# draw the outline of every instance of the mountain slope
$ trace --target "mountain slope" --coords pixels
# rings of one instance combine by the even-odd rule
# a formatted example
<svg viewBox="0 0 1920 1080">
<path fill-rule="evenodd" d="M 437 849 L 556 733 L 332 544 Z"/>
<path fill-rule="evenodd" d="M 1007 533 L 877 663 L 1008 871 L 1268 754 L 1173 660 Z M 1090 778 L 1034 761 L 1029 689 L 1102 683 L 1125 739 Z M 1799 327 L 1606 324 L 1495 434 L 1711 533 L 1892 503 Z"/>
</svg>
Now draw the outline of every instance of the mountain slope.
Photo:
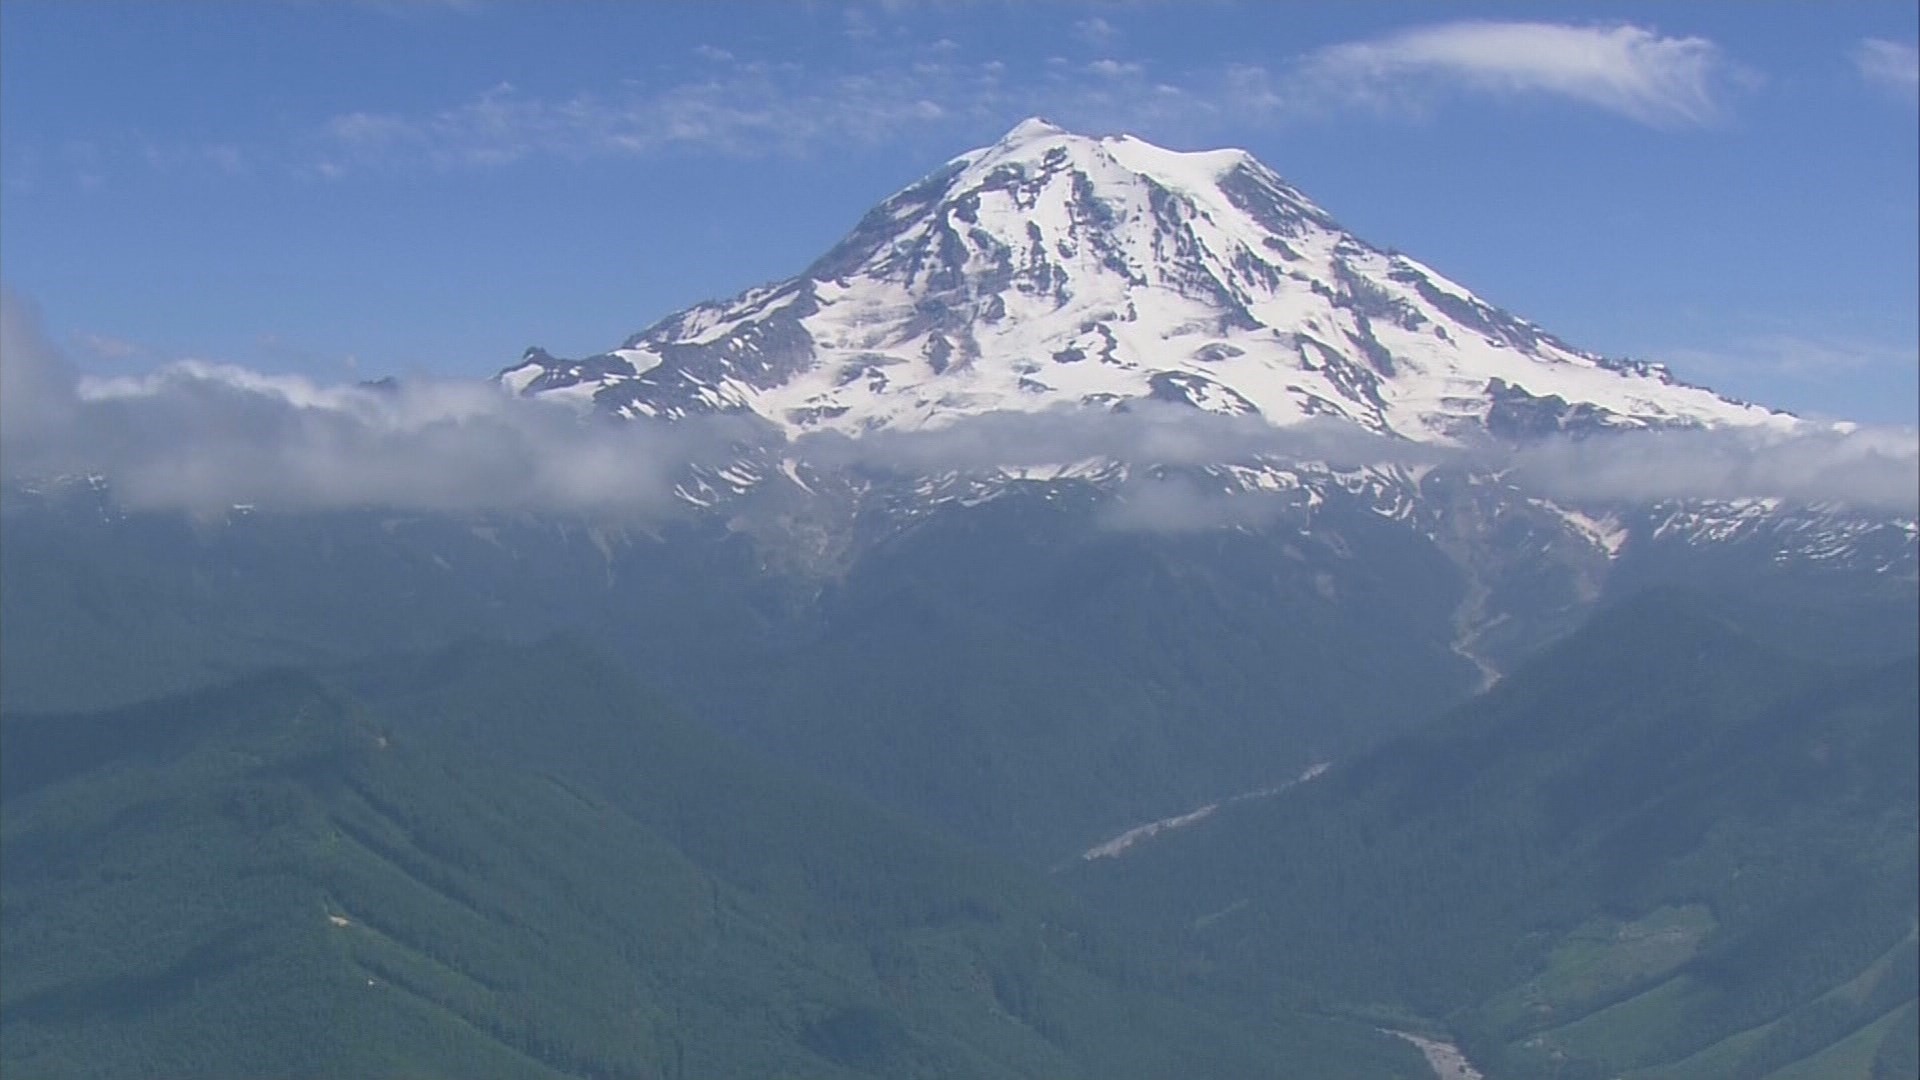
<svg viewBox="0 0 1920 1080">
<path fill-rule="evenodd" d="M 942 507 L 874 548 L 820 602 L 820 628 L 698 691 L 712 714 L 749 742 L 950 831 L 1046 866 L 1119 829 L 1237 791 L 1270 786 L 1320 761 L 1347 754 L 1472 693 L 1477 671 L 1449 647 L 1457 589 L 1442 554 L 1373 515 L 1355 514 L 1337 549 L 1316 537 L 1223 531 L 1151 537 L 1101 527 L 1099 494 L 1014 490 L 979 507 Z"/>
<path fill-rule="evenodd" d="M 5 981 L 0 1061 L 22 1075 L 681 1077 L 987 1077 L 1163 1075 L 1194 1059 L 1214 1075 L 1419 1075 L 1415 1059 L 1362 1028 L 1266 1009 L 1258 1025 L 1172 998 L 1163 960 L 1105 932 L 1059 892 L 979 855 L 955 849 L 854 802 L 743 759 L 736 748 L 672 721 L 573 641 L 531 648 L 474 647 L 335 674 L 383 703 L 370 713 L 301 675 L 271 675 L 112 713 L 0 718 Z"/>
<path fill-rule="evenodd" d="M 1357 1007 L 1395 1007 L 1444 1020 L 1493 1076 L 1760 1077 L 1840 1042 L 1914 1000 L 1917 832 L 1916 661 L 1854 670 L 1789 659 L 1762 647 L 1684 596 L 1667 595 L 1614 610 L 1450 717 L 1280 795 L 1225 805 L 1207 818 L 1076 868 L 1072 880 L 1102 902 L 1186 929 L 1190 943 L 1252 987 L 1307 983 Z"/>
<path fill-rule="evenodd" d="M 1023 483 L 978 506 L 947 503 L 886 527 L 833 581 L 786 574 L 765 545 L 712 519 L 654 535 L 559 521 L 253 513 L 201 527 L 168 516 L 41 512 L 13 504 L 0 518 L 0 660 L 7 672 L 0 696 L 11 708 L 93 708 L 187 688 L 262 665 L 326 663 L 441 646 L 469 635 L 522 641 L 569 629 L 592 641 L 685 714 L 931 824 L 1046 865 L 1128 827 L 1281 781 L 1423 721 L 1472 693 L 1485 665 L 1501 670 L 1573 625 L 1602 592 L 1588 551 L 1479 486 L 1452 496 L 1444 545 L 1369 507 L 1366 496 L 1331 490 L 1310 519 L 1288 515 L 1252 527 L 1155 532 L 1114 527 L 1115 499 L 1097 486 Z M 1887 575 L 1778 564 L 1763 544 L 1684 545 L 1625 546 L 1613 577 L 1631 588 L 1681 580 L 1711 591 L 1710 609 L 1766 613 L 1769 638 L 1788 651 L 1884 658 L 1912 653 L 1916 637 L 1913 587 Z M 1490 565 L 1471 577 L 1457 569 L 1461 551 Z"/>
<path fill-rule="evenodd" d="M 695 462 L 681 474 L 677 495 L 761 539 L 795 572 L 832 578 L 860 560 L 867 543 L 940 504 L 974 505 L 1025 482 L 1093 485 L 1148 527 L 1271 529 L 1278 522 L 1338 537 L 1351 526 L 1327 505 L 1358 503 L 1445 550 L 1461 578 L 1460 641 L 1491 675 L 1578 623 L 1621 558 L 1672 546 L 1743 547 L 1741 557 L 1920 581 L 1920 535 L 1910 514 L 1754 499 L 1668 499 L 1573 494 L 1511 465 L 1507 455 L 1556 435 L 1604 446 L 1598 437 L 1652 429 L 1705 429 L 1757 439 L 1809 434 L 1819 426 L 1677 382 L 1661 366 L 1588 354 L 1487 302 L 1418 261 L 1358 239 L 1265 165 L 1236 149 L 1177 154 L 1127 136 L 1091 139 L 1033 119 L 882 201 L 847 237 L 798 276 L 667 316 L 604 355 L 562 361 L 536 349 L 498 376 L 505 389 L 611 416 L 679 423 L 720 413 L 742 420 L 728 460 Z"/>
</svg>

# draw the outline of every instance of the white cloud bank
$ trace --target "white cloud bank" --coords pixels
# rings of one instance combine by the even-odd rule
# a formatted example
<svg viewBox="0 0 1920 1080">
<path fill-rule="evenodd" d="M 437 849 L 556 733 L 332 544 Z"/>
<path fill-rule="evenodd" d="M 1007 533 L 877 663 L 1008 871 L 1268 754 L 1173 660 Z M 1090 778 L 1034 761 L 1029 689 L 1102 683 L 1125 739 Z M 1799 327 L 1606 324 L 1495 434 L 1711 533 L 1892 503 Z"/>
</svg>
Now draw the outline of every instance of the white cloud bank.
<svg viewBox="0 0 1920 1080">
<path fill-rule="evenodd" d="M 673 490 L 690 466 L 723 467 L 772 431 L 749 417 L 718 417 L 670 422 L 623 421 L 563 405 L 517 398 L 486 380 L 435 380 L 396 384 L 333 384 L 205 362 L 180 362 L 143 375 L 79 377 L 40 333 L 24 302 L 0 292 L 0 443 L 6 475 L 104 474 L 128 507 L 217 514 L 238 503 L 292 511 L 377 507 L 438 512 L 524 511 L 633 518 L 686 512 Z M 1920 436 L 1910 430 L 1818 427 L 1794 433 L 1731 431 L 1627 433 L 1512 447 L 1437 448 L 1373 435 L 1346 423 L 1324 421 L 1277 428 L 1258 420 L 1142 401 L 1123 412 L 1092 409 L 1038 414 L 990 413 L 927 432 L 806 436 L 780 451 L 823 469 L 849 466 L 916 477 L 1107 460 L 1179 468 L 1255 460 L 1311 461 L 1347 471 L 1366 467 L 1463 464 L 1504 471 L 1531 489 L 1574 502 L 1762 498 L 1913 513 L 1920 502 Z M 1231 504 L 1174 487 L 1137 489 L 1117 512 L 1163 523 L 1256 524 L 1274 511 L 1253 495 Z"/>
<path fill-rule="evenodd" d="M 1514 453 L 1509 474 L 1524 487 L 1536 488 L 1571 502 L 1636 502 L 1660 500 L 1714 500 L 1777 499 L 1795 505 L 1835 505 L 1912 515 L 1920 506 L 1920 434 L 1908 429 L 1810 425 L 1797 432 L 1742 430 L 1668 430 L 1580 440 L 1549 440 Z"/>
<path fill-rule="evenodd" d="M 562 406 L 510 397 L 494 384 L 479 380 L 436 380 L 399 384 L 323 384 L 298 376 L 266 374 L 231 365 L 188 361 L 142 375 L 105 378 L 77 375 L 41 333 L 23 301 L 0 293 L 0 444 L 6 475 L 95 474 L 107 476 L 119 501 L 132 508 L 219 513 L 238 503 L 298 511 L 372 507 L 438 511 L 527 511 L 629 516 L 677 512 L 672 486 L 689 462 L 720 459 L 732 441 L 753 434 L 744 424 L 722 418 L 686 426 L 624 424 Z"/>
</svg>

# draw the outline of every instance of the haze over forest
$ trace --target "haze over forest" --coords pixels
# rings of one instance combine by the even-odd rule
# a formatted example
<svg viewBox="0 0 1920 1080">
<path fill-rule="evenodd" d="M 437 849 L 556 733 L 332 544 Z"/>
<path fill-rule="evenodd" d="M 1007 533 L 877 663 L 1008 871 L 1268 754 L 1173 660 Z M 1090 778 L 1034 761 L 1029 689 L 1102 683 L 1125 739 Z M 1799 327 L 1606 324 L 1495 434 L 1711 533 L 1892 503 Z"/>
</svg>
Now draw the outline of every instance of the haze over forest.
<svg viewBox="0 0 1920 1080">
<path fill-rule="evenodd" d="M 1701 5 L 1549 11 L 989 4 L 646 7 L 388 3 L 245 8 L 19 2 L 0 20 L 0 1069 L 32 1077 L 1214 1077 L 1745 1080 L 1920 1079 L 1920 475 L 1915 12 L 1897 4 L 1781 9 L 1760 21 Z"/>
</svg>

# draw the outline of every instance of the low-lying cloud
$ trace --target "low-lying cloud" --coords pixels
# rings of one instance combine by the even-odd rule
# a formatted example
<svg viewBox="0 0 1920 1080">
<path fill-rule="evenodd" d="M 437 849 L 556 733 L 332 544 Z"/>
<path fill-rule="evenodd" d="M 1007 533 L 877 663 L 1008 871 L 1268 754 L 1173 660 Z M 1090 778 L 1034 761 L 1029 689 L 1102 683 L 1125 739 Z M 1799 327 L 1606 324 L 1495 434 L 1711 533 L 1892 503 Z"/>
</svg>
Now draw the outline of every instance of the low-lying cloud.
<svg viewBox="0 0 1920 1080">
<path fill-rule="evenodd" d="M 1440 447 L 1376 435 L 1344 422 L 1323 419 L 1278 428 L 1256 417 L 1222 416 L 1158 402 L 1034 413 L 988 412 L 929 430 L 807 435 L 782 445 L 770 426 L 747 416 L 716 416 L 671 422 L 623 421 L 567 404 L 516 398 L 486 379 L 330 384 L 221 364 L 185 361 L 139 375 L 83 376 L 44 338 L 22 300 L 0 295 L 0 434 L 8 477 L 87 473 L 105 475 L 121 503 L 134 508 L 220 513 L 239 503 L 292 511 L 382 508 L 437 512 L 519 511 L 636 518 L 685 512 L 676 488 L 694 468 L 718 469 L 759 451 L 799 460 L 812 468 L 912 478 L 1018 472 L 1115 461 L 1135 466 L 1113 514 L 1126 527 L 1183 528 L 1262 524 L 1288 504 L 1283 497 L 1221 494 L 1222 485 L 1194 482 L 1207 465 L 1310 462 L 1339 471 L 1460 466 L 1501 473 L 1527 490 L 1576 505 L 1609 505 L 1670 499 L 1773 499 L 1912 514 L 1920 505 L 1920 438 L 1911 430 L 1802 425 L 1795 428 L 1611 433 L 1511 447 L 1492 444 Z M 1169 469 L 1174 479 L 1147 481 Z"/>
<path fill-rule="evenodd" d="M 1712 500 L 1777 499 L 1790 504 L 1842 506 L 1911 514 L 1920 506 L 1920 436 L 1910 430 L 1844 426 L 1839 428 L 1810 425 L 1793 433 L 1750 429 L 1644 431 L 1582 440 L 1552 440 L 1512 452 L 1510 476 L 1519 483 L 1569 501 L 1609 503 L 1699 499 Z"/>
<path fill-rule="evenodd" d="M 1228 492 L 1208 489 L 1183 476 L 1130 478 L 1116 493 L 1116 497 L 1103 507 L 1099 519 L 1104 527 L 1122 532 L 1187 533 L 1226 528 L 1262 529 L 1277 523 L 1296 503 L 1290 496 L 1266 492 Z"/>
<path fill-rule="evenodd" d="M 1100 408 L 1055 409 L 1042 412 L 987 411 L 934 429 L 877 431 L 854 438 L 830 432 L 802 436 L 797 451 L 810 463 L 830 467 L 856 467 L 911 476 L 1043 468 L 1104 460 L 1169 467 L 1195 467 L 1276 457 L 1324 463 L 1340 471 L 1396 464 L 1436 464 L 1449 456 L 1444 450 L 1406 440 L 1385 438 L 1346 422 L 1326 418 L 1279 428 L 1257 417 L 1206 413 L 1189 406 L 1138 400 L 1117 411 Z"/>
<path fill-rule="evenodd" d="M 672 512 L 679 505 L 672 488 L 690 462 L 721 459 L 736 441 L 753 436 L 747 423 L 728 417 L 687 425 L 625 424 L 560 405 L 511 397 L 489 381 L 467 380 L 327 385 L 299 376 L 266 374 L 230 365 L 183 361 L 143 375 L 102 378 L 78 375 L 39 331 L 24 304 L 10 295 L 0 302 L 4 466 L 8 476 L 105 475 L 119 501 L 130 508 L 217 513 L 239 504 L 290 510 L 330 510 L 369 507 L 431 511 L 513 511 L 637 515 Z"/>
</svg>

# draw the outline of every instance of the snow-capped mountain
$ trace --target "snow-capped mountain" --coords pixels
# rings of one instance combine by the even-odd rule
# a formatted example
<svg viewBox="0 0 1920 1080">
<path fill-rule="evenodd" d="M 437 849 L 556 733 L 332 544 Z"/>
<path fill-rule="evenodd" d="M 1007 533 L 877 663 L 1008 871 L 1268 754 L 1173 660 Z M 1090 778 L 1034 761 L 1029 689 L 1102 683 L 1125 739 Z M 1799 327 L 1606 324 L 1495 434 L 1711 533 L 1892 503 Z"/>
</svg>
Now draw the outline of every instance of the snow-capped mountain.
<svg viewBox="0 0 1920 1080">
<path fill-rule="evenodd" d="M 1686 589 L 1705 611 L 1756 611 L 1790 653 L 1908 655 L 1920 552 L 1909 518 L 1732 496 L 1703 503 L 1680 484 L 1555 486 L 1531 462 L 1563 478 L 1615 445 L 1713 443 L 1715 432 L 1636 437 L 1646 427 L 1797 431 L 1798 420 L 1678 383 L 1658 367 L 1582 353 L 1412 260 L 1358 240 L 1273 172 L 1239 151 L 1175 154 L 1130 138 L 1085 138 L 1031 121 L 884 201 L 840 244 L 794 278 L 670 316 L 603 355 L 564 361 L 536 351 L 498 377 L 504 391 L 578 405 L 578 418 L 465 389 L 424 399 L 428 438 L 376 443 L 438 454 L 413 483 L 614 486 L 612 504 L 503 500 L 499 511 L 374 502 L 316 514 L 260 503 L 192 520 L 117 506 L 107 474 L 43 483 L 0 500 L 6 591 L 8 694 L 58 707 L 75 685 L 110 705 L 156 685 L 270 662 L 411 652 L 480 636 L 526 641 L 569 630 L 617 655 L 750 745 L 980 840 L 1045 858 L 1280 782 L 1427 718 L 1582 625 L 1597 608 L 1650 589 Z M 381 436 L 410 391 L 393 386 L 341 392 Z M 360 429 L 301 414 L 289 424 L 321 443 Z M 414 465 L 386 449 L 348 462 L 369 472 Z M 1665 451 L 1606 462 L 1616 474 L 1679 459 Z"/>
<path fill-rule="evenodd" d="M 816 563 L 846 556 L 851 513 L 877 505 L 894 521 L 949 502 L 974 503 L 1022 480 L 1116 482 L 1158 463 L 1085 456 L 996 468 L 922 469 L 901 484 L 815 469 L 793 444 L 816 432 L 860 437 L 939 431 L 972 418 L 1125 412 L 1155 401 L 1236 417 L 1241 425 L 1351 429 L 1415 451 L 1400 463 L 1338 468 L 1309 454 L 1248 451 L 1230 460 L 1179 466 L 1206 491 L 1260 491 L 1287 505 L 1279 519 L 1335 537 L 1343 513 L 1390 518 L 1445 550 L 1473 581 L 1461 611 L 1463 634 L 1503 623 L 1522 641 L 1535 630 L 1514 614 L 1501 582 L 1560 581 L 1564 612 L 1580 609 L 1624 550 L 1689 538 L 1760 544 L 1773 556 L 1915 573 L 1914 523 L 1829 509 L 1755 509 L 1751 502 L 1579 506 L 1521 489 L 1496 467 L 1471 476 L 1403 464 L 1423 451 L 1650 428 L 1796 430 L 1799 419 L 1676 381 L 1661 365 L 1586 353 L 1477 296 L 1423 263 L 1352 236 L 1315 202 L 1244 151 L 1172 152 L 1130 136 L 1086 137 L 1031 118 L 990 146 L 964 154 L 877 205 L 844 240 L 796 277 L 670 315 L 605 354 L 565 361 L 534 348 L 498 378 L 512 393 L 568 401 L 607 415 L 672 421 L 708 413 L 756 418 L 770 438 L 728 462 L 692 466 L 677 491 L 692 506 L 721 506 L 750 491 L 789 491 L 773 528 L 788 540 L 805 533 Z"/>
<path fill-rule="evenodd" d="M 787 433 L 933 429 L 967 416 L 1157 399 L 1289 425 L 1314 417 L 1340 417 L 1373 432 L 1421 442 L 1451 442 L 1471 433 L 1517 436 L 1577 427 L 1791 424 L 1785 416 L 1678 383 L 1659 366 L 1582 353 L 1407 256 L 1379 249 L 1345 231 L 1321 208 L 1243 150 L 1174 153 L 1129 136 L 1091 139 L 1031 118 L 988 147 L 967 153 L 880 204 L 841 243 L 797 277 L 669 316 L 605 354 L 569 362 L 533 349 L 500 379 L 516 393 L 583 399 L 619 415 L 672 418 L 713 411 L 751 412 Z"/>
</svg>

